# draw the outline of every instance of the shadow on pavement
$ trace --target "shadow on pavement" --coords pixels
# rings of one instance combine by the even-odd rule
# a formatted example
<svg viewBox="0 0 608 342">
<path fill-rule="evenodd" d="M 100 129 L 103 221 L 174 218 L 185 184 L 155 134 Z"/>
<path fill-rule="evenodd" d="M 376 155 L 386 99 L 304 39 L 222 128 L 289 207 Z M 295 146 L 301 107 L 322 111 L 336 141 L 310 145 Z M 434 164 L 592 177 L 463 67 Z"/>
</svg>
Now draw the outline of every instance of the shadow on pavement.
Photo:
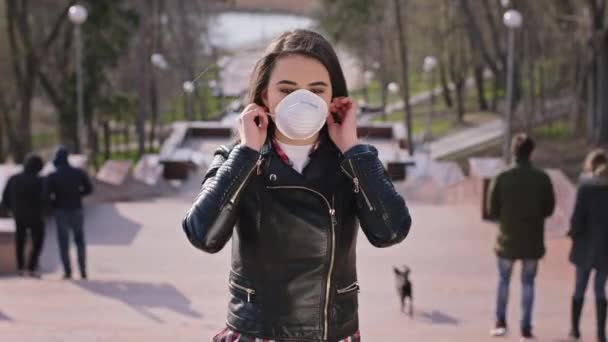
<svg viewBox="0 0 608 342">
<path fill-rule="evenodd" d="M 452 325 L 456 326 L 460 325 L 460 321 L 454 317 L 437 310 L 433 310 L 430 312 L 422 312 L 418 315 L 424 322 L 432 324 L 441 325 Z"/>
<path fill-rule="evenodd" d="M 87 245 L 130 245 L 135 239 L 142 226 L 138 223 L 131 220 L 121 214 L 115 204 L 101 204 L 92 206 L 85 206 L 85 219 L 84 226 Z M 45 274 L 57 272 L 61 267 L 57 238 L 55 219 L 51 216 L 46 220 L 46 233 L 44 245 L 40 260 L 40 271 Z M 74 268 L 75 264 L 76 249 L 72 236 L 70 242 L 70 252 Z"/>
<path fill-rule="evenodd" d="M 12 322 L 13 320 L 8 316 L 1 311 L 0 312 L 0 322 L 4 321 L 8 322 Z"/>
<path fill-rule="evenodd" d="M 115 204 L 102 204 L 85 208 L 85 226 L 87 243 L 93 245 L 131 245 L 141 228 L 141 224 L 137 223 L 126 217 L 124 217 Z"/>
<path fill-rule="evenodd" d="M 107 297 L 119 301 L 132 308 L 146 317 L 158 323 L 165 323 L 162 319 L 152 313 L 150 309 L 168 309 L 185 316 L 192 318 L 201 318 L 204 316 L 191 308 L 191 301 L 172 285 L 165 283 L 157 284 L 137 282 L 119 281 L 75 281 L 74 284 L 85 290 L 97 295 Z"/>
</svg>

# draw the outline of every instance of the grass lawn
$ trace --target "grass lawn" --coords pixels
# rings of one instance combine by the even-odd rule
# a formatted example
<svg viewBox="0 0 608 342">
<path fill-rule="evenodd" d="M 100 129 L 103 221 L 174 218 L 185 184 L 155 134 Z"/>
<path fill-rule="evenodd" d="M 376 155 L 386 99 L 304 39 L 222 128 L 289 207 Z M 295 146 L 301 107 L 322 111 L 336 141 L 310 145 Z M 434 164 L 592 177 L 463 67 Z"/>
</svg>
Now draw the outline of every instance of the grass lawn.
<svg viewBox="0 0 608 342">
<path fill-rule="evenodd" d="M 138 160 L 137 155 L 137 149 L 122 151 L 112 151 L 110 155 L 110 160 L 131 160 L 135 166 Z M 101 151 L 100 153 L 97 157 L 97 165 L 102 166 L 105 160 Z M 154 148 L 154 149 L 150 151 L 146 151 L 146 153 L 158 153 L 158 148 Z"/>
</svg>

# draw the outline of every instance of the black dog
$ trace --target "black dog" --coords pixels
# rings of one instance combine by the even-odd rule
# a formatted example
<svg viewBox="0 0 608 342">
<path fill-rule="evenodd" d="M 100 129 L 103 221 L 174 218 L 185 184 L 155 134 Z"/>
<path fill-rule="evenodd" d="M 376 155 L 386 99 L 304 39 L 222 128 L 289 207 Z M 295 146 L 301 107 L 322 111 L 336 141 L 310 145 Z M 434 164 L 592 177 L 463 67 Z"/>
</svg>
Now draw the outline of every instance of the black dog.
<svg viewBox="0 0 608 342">
<path fill-rule="evenodd" d="M 408 266 L 403 266 L 402 270 L 394 266 L 394 270 L 397 280 L 397 290 L 400 297 L 401 311 L 405 312 L 406 299 L 408 299 L 409 306 L 409 310 L 408 312 L 410 316 L 413 316 L 414 311 L 413 304 L 413 291 L 412 284 L 409 278 L 411 271 Z"/>
</svg>

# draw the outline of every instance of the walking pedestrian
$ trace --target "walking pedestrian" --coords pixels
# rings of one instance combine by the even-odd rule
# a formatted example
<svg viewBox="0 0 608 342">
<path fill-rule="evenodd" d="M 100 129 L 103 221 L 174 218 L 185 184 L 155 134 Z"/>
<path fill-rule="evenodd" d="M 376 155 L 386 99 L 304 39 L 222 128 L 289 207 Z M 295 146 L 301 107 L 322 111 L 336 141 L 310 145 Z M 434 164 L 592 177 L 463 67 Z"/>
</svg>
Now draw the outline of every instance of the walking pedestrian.
<svg viewBox="0 0 608 342">
<path fill-rule="evenodd" d="M 28 275 L 37 278 L 41 277 L 38 269 L 39 265 L 39 258 L 43 248 L 45 233 L 43 210 L 44 208 L 43 181 L 39 174 L 43 167 L 43 163 L 42 158 L 37 155 L 33 154 L 26 157 L 24 168 L 22 172 L 9 178 L 2 195 L 2 200 L 3 206 L 11 212 L 14 219 L 16 228 L 15 243 L 16 258 L 19 275 L 24 276 Z M 25 253 L 28 237 L 31 243 L 29 256 L 26 266 Z"/>
<path fill-rule="evenodd" d="M 73 236 L 77 251 L 80 274 L 82 279 L 87 279 L 86 256 L 86 247 L 84 225 L 84 216 L 83 211 L 82 198 L 92 192 L 92 185 L 87 175 L 83 170 L 72 167 L 69 163 L 68 159 L 69 153 L 66 148 L 60 147 L 56 152 L 53 162 L 56 170 L 48 176 L 46 184 L 47 194 L 53 206 L 57 229 L 57 234 L 61 259 L 63 264 L 64 272 L 64 279 L 71 279 L 72 275 L 72 271 L 69 253 L 69 244 L 70 234 Z"/>
<path fill-rule="evenodd" d="M 534 339 L 532 320 L 535 289 L 535 282 L 538 266 L 538 262 L 545 254 L 544 234 L 545 220 L 553 214 L 555 203 L 553 187 L 549 176 L 532 164 L 531 157 L 535 147 L 534 141 L 525 134 L 520 134 L 514 137 L 512 144 L 512 151 L 514 163 L 496 177 L 489 188 L 488 202 L 488 212 L 491 217 L 499 222 L 499 231 L 495 249 L 497 260 L 499 280 L 498 284 L 496 310 L 496 324 L 490 335 L 497 337 L 507 335 L 507 309 L 510 280 L 514 264 L 519 259 L 522 264 L 522 307 L 521 330 L 522 340 Z"/>
<path fill-rule="evenodd" d="M 579 186 L 573 214 L 571 220 L 571 227 L 568 233 L 573 242 L 569 259 L 575 266 L 575 288 L 571 305 L 571 325 L 570 338 L 579 339 L 581 335 L 580 328 L 580 320 L 584 302 L 585 294 L 591 273 L 595 273 L 594 286 L 596 305 L 597 339 L 601 342 L 606 342 L 606 313 L 607 309 L 606 290 L 606 284 L 608 276 L 608 158 L 604 150 L 597 150 L 590 153 L 587 159 L 587 167 L 591 175 Z"/>
</svg>

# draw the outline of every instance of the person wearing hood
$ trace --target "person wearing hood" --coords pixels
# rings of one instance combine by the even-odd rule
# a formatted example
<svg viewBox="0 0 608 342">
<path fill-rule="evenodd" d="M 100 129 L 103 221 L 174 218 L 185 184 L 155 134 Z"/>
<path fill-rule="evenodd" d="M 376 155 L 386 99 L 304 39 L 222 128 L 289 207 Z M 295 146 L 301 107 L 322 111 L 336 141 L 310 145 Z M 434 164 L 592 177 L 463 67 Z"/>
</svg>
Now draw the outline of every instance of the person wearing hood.
<svg viewBox="0 0 608 342">
<path fill-rule="evenodd" d="M 576 276 L 575 289 L 571 306 L 571 326 L 570 337 L 577 339 L 580 338 L 580 319 L 583 307 L 585 293 L 591 273 L 595 271 L 594 285 L 596 304 L 597 337 L 599 342 L 606 342 L 606 317 L 607 313 L 606 284 L 608 276 L 608 157 L 604 150 L 594 150 L 587 157 L 586 167 L 591 175 L 579 186 L 573 214 L 571 220 L 571 227 L 568 233 L 573 242 L 569 258 L 576 268 Z"/>
<path fill-rule="evenodd" d="M 43 209 L 44 205 L 43 196 L 43 182 L 39 174 L 43 167 L 43 161 L 38 155 L 29 155 L 26 159 L 23 171 L 11 177 L 8 181 L 2 195 L 2 205 L 11 212 L 16 224 L 16 229 L 15 248 L 18 272 L 22 276 L 29 275 L 33 277 L 40 278 L 38 271 L 38 264 L 43 245 L 45 232 L 44 225 Z M 28 232 L 31 239 L 31 244 L 30 253 L 26 269 L 25 254 L 25 248 Z"/>
<path fill-rule="evenodd" d="M 66 148 L 60 147 L 56 152 L 53 162 L 56 170 L 48 176 L 46 189 L 48 198 L 49 198 L 53 207 L 56 221 L 60 254 L 64 269 L 64 279 L 71 279 L 72 272 L 69 254 L 69 244 L 70 232 L 73 234 L 78 254 L 78 262 L 82 280 L 87 278 L 86 265 L 86 250 L 84 228 L 84 219 L 82 205 L 82 198 L 92 192 L 92 185 L 87 175 L 83 170 L 72 167 L 68 161 L 69 152 Z"/>
</svg>

